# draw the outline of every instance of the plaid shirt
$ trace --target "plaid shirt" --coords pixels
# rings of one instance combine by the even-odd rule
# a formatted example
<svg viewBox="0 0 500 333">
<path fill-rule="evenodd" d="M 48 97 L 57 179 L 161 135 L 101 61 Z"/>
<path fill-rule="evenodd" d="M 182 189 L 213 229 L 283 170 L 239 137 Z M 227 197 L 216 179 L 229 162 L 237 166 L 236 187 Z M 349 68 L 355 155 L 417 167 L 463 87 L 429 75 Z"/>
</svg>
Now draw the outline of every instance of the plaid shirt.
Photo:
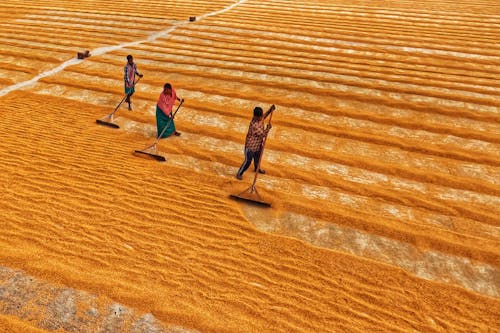
<svg viewBox="0 0 500 333">
<path fill-rule="evenodd" d="M 135 75 L 139 75 L 141 74 L 137 71 L 137 67 L 135 63 L 134 62 L 131 66 L 127 61 L 127 63 L 124 68 L 124 78 L 125 86 L 130 88 L 134 86 L 135 80 Z"/>
<path fill-rule="evenodd" d="M 256 152 L 261 150 L 264 137 L 266 136 L 269 131 L 264 128 L 264 121 L 258 119 L 254 117 L 250 123 L 248 132 L 246 137 L 245 148 L 253 152 Z M 263 118 L 265 119 L 271 112 L 267 111 Z"/>
</svg>

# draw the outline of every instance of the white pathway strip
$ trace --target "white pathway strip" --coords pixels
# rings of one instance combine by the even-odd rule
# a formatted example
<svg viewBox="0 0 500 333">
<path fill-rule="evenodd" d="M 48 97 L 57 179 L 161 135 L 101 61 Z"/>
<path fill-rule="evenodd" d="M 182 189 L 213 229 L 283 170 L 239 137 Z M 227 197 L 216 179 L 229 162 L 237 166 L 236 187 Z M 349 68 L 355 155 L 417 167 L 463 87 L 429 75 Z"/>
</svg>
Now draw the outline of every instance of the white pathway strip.
<svg viewBox="0 0 500 333">
<path fill-rule="evenodd" d="M 0 97 L 5 95 L 15 90 L 31 85 L 35 83 L 39 80 L 45 77 L 50 76 L 59 72 L 65 69 L 66 67 L 80 63 L 80 62 L 84 60 L 78 59 L 71 59 L 66 61 L 60 65 L 55 68 L 48 71 L 42 73 L 29 80 L 17 83 L 0 90 Z"/>
<path fill-rule="evenodd" d="M 148 42 L 152 42 L 171 33 L 179 27 L 190 23 L 182 20 L 173 24 L 173 26 L 167 29 L 151 34 L 147 39 L 115 45 L 102 47 L 92 50 L 91 53 L 94 56 L 98 56 L 110 52 L 125 48 L 139 45 Z M 42 73 L 29 80 L 17 83 L 0 90 L 0 97 L 5 95 L 11 92 L 33 84 L 45 77 L 53 75 L 58 73 L 65 69 L 66 67 L 81 63 L 84 60 L 78 59 L 70 59 L 55 68 Z M 205 14 L 199 17 L 198 20 L 224 13 L 247 1 L 248 0 L 240 0 L 229 6 L 220 10 Z"/>
<path fill-rule="evenodd" d="M 210 13 L 202 15 L 197 19 L 203 19 L 209 17 L 218 15 L 226 12 L 233 9 L 233 8 L 246 2 L 248 1 L 246 0 L 241 0 L 234 3 L 234 4 L 227 7 L 223 9 Z"/>
</svg>

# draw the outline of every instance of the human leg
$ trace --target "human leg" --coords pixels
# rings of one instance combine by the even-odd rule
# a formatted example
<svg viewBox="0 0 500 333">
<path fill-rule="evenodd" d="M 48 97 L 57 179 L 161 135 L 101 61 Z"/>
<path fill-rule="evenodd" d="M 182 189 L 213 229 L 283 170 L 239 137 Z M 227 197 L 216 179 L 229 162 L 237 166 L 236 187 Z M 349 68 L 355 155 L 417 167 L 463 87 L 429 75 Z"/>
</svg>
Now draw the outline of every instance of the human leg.
<svg viewBox="0 0 500 333">
<path fill-rule="evenodd" d="M 252 161 L 254 153 L 248 149 L 245 148 L 244 152 L 245 158 L 245 159 L 238 171 L 236 177 L 241 180 L 242 178 L 243 173 L 248 169 Z"/>
<path fill-rule="evenodd" d="M 131 110 L 132 110 L 131 103 L 131 96 L 133 95 L 135 91 L 134 87 L 125 87 L 125 93 L 127 96 L 125 102 L 128 103 L 128 109 Z"/>
<path fill-rule="evenodd" d="M 130 110 L 132 110 L 131 103 L 132 103 L 130 97 L 131 99 L 131 97 L 133 94 L 133 92 L 127 95 L 127 100 L 126 100 L 128 104 L 128 110 L 132 111 Z"/>
<path fill-rule="evenodd" d="M 157 137 L 166 138 L 176 132 L 175 123 L 174 125 L 174 120 L 165 115 L 161 109 L 157 106 L 156 110 L 157 128 Z"/>
<path fill-rule="evenodd" d="M 259 166 L 260 162 L 262 151 L 260 150 L 254 153 L 254 172 L 257 172 L 257 167 Z M 259 168 L 258 172 L 262 174 L 265 174 L 265 170 Z"/>
</svg>

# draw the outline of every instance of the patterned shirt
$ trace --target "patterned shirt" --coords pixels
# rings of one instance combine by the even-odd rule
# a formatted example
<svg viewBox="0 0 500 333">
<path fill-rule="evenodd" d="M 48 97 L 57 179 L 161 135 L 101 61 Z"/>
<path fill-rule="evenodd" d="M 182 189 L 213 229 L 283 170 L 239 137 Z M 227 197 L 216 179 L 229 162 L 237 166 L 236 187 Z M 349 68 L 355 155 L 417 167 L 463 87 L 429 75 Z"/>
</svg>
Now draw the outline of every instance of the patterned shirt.
<svg viewBox="0 0 500 333">
<path fill-rule="evenodd" d="M 246 138 L 245 148 L 253 152 L 256 152 L 261 150 L 264 137 L 266 136 L 269 131 L 264 128 L 264 123 L 263 119 L 264 119 L 273 111 L 267 111 L 262 120 L 254 117 L 251 121 L 249 127 Z"/>
<path fill-rule="evenodd" d="M 138 71 L 137 72 L 137 67 L 135 63 L 134 62 L 131 66 L 127 61 L 127 63 L 124 68 L 124 79 L 125 85 L 128 89 L 129 88 L 133 87 L 135 82 L 135 75 L 140 75 Z"/>
</svg>

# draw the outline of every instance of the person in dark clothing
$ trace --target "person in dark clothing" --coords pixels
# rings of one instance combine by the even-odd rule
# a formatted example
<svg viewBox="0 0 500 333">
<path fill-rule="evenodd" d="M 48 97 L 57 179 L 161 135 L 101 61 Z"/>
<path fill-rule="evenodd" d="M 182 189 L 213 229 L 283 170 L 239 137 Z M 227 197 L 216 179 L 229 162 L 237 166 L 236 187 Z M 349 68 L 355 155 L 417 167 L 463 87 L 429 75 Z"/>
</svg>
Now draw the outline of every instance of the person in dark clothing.
<svg viewBox="0 0 500 333">
<path fill-rule="evenodd" d="M 272 127 L 270 123 L 264 128 L 264 119 L 268 117 L 274 110 L 276 106 L 272 105 L 268 111 L 264 115 L 262 107 L 255 107 L 253 113 L 253 117 L 250 123 L 246 138 L 244 151 L 245 159 L 238 171 L 236 177 L 237 179 L 241 180 L 244 173 L 250 166 L 253 159 L 254 164 L 254 171 L 264 174 L 266 172 L 261 169 L 257 170 L 262 152 L 262 147 L 263 141 Z"/>
</svg>

